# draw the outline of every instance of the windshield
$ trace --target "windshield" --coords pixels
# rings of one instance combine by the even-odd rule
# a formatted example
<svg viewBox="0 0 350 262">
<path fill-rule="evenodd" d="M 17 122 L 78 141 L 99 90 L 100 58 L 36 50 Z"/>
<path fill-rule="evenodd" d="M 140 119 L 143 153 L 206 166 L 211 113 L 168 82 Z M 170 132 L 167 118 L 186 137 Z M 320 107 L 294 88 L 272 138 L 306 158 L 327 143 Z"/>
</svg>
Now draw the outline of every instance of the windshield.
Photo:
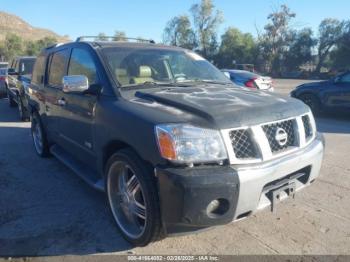
<svg viewBox="0 0 350 262">
<path fill-rule="evenodd" d="M 205 81 L 229 84 L 230 82 L 225 75 L 205 59 L 193 52 L 184 50 L 141 49 L 129 48 L 105 48 L 103 51 L 113 76 L 122 87 L 135 85 L 139 85 L 147 83 L 166 84 L 174 83 L 205 82 Z"/>
</svg>

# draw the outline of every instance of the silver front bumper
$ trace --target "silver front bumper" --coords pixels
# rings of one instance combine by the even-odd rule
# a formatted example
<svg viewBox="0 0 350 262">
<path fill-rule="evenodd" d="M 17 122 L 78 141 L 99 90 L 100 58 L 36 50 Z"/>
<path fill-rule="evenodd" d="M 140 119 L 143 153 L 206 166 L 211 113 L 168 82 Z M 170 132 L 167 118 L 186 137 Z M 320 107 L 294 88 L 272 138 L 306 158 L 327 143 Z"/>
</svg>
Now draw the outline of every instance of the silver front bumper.
<svg viewBox="0 0 350 262">
<path fill-rule="evenodd" d="M 319 174 L 323 157 L 324 145 L 321 135 L 318 135 L 307 147 L 292 153 L 265 163 L 245 166 L 246 165 L 237 166 L 233 167 L 238 173 L 240 184 L 239 196 L 234 219 L 243 218 L 242 214 L 251 214 L 267 207 L 271 206 L 271 202 L 264 188 L 267 184 L 280 179 L 309 166 L 310 168 L 310 172 L 306 183 L 301 182 L 297 179 L 290 181 L 295 183 L 296 191 L 298 191 L 309 185 Z M 287 193 L 281 195 L 281 200 L 287 198 Z"/>
</svg>

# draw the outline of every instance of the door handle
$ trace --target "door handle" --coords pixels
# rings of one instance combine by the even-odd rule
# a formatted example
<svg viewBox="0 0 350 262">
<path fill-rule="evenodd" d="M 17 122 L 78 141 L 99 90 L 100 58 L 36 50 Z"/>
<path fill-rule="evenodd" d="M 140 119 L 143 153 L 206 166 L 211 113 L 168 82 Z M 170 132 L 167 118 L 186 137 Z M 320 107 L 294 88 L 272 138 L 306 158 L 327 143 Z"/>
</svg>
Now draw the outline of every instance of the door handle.
<svg viewBox="0 0 350 262">
<path fill-rule="evenodd" d="M 60 98 L 62 99 L 58 99 L 57 102 L 59 106 L 65 106 L 66 104 L 66 102 L 64 98 Z"/>
</svg>

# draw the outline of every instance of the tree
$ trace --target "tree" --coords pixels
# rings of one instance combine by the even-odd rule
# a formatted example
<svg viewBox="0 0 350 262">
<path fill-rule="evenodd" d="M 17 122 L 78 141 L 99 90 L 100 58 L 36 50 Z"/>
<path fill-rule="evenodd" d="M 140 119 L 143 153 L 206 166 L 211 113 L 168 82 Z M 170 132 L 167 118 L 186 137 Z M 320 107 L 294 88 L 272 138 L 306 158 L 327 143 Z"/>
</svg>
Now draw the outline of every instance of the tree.
<svg viewBox="0 0 350 262">
<path fill-rule="evenodd" d="M 256 44 L 254 39 L 252 35 L 248 33 L 243 33 L 236 28 L 230 27 L 226 31 L 221 37 L 221 43 L 218 54 L 215 60 L 216 64 L 221 67 L 230 67 L 233 65 L 233 61 L 236 61 L 238 63 L 254 63 L 256 54 Z"/>
<path fill-rule="evenodd" d="M 317 40 L 313 36 L 312 29 L 308 28 L 301 29 L 303 30 L 293 32 L 291 38 L 291 43 L 289 48 L 285 55 L 284 64 L 287 70 L 298 70 L 300 66 L 312 60 L 312 51 L 316 44 L 317 44 Z"/>
<path fill-rule="evenodd" d="M 196 43 L 195 34 L 191 27 L 191 23 L 189 17 L 186 15 L 180 15 L 182 16 L 177 16 L 171 19 L 167 24 L 167 25 L 164 30 L 163 37 L 163 41 L 164 43 L 189 49 L 193 49 L 196 47 Z"/>
<path fill-rule="evenodd" d="M 95 39 L 97 41 L 108 41 L 108 38 L 105 33 L 102 32 L 101 31 Z"/>
<path fill-rule="evenodd" d="M 113 41 L 127 41 L 126 37 L 126 33 L 122 31 L 115 31 L 115 32 L 114 36 Z"/>
<path fill-rule="evenodd" d="M 342 70 L 350 69 L 350 21 L 345 21 L 347 22 L 344 22 L 343 30 L 342 34 L 333 51 L 331 51 L 330 56 L 331 60 L 331 64 L 335 69 Z"/>
<path fill-rule="evenodd" d="M 53 37 L 45 37 L 36 41 L 30 41 L 26 42 L 26 46 L 25 51 L 26 55 L 34 56 L 39 54 L 42 49 L 57 43 L 57 39 Z"/>
<path fill-rule="evenodd" d="M 337 43 L 341 38 L 342 36 L 342 32 L 344 25 L 344 23 L 339 21 L 340 20 L 330 18 L 326 18 L 320 23 L 319 28 L 319 34 L 318 57 L 318 61 L 316 69 L 316 73 L 320 73 L 322 67 L 331 50 Z"/>
<path fill-rule="evenodd" d="M 297 16 L 285 5 L 281 5 L 280 10 L 275 11 L 267 16 L 270 21 L 264 28 L 265 31 L 263 35 L 259 36 L 259 44 L 260 54 L 262 54 L 262 59 L 266 61 L 267 65 L 271 71 L 276 73 L 280 71 L 282 66 L 281 62 L 285 53 L 288 48 L 291 38 L 291 32 L 289 26 L 291 19 Z"/>
<path fill-rule="evenodd" d="M 13 58 L 13 57 L 17 55 L 21 55 L 23 53 L 24 45 L 23 40 L 18 36 L 14 34 L 8 34 L 5 39 L 0 48 L 0 52 L 1 52 L 0 56 L 4 58 L 5 60 L 9 60 Z"/>
<path fill-rule="evenodd" d="M 200 4 L 194 4 L 190 10 L 192 14 L 198 41 L 199 46 L 201 54 L 207 58 L 212 57 L 217 48 L 217 37 L 216 33 L 219 25 L 223 22 L 223 16 L 221 11 L 215 10 L 215 6 L 213 5 L 212 0 L 202 0 Z"/>
</svg>

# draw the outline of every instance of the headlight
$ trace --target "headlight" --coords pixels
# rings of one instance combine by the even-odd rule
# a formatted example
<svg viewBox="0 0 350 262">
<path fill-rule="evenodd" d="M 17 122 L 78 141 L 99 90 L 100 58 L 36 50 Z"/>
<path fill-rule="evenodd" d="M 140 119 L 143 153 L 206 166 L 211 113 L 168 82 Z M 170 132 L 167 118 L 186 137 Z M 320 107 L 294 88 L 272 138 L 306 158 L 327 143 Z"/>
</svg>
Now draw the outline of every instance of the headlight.
<svg viewBox="0 0 350 262">
<path fill-rule="evenodd" d="M 188 125 L 176 124 L 164 124 L 156 126 L 156 135 L 160 152 L 162 157 L 169 160 L 180 163 L 189 163 L 220 162 L 228 157 L 219 131 L 215 130 L 200 128 Z"/>
</svg>

